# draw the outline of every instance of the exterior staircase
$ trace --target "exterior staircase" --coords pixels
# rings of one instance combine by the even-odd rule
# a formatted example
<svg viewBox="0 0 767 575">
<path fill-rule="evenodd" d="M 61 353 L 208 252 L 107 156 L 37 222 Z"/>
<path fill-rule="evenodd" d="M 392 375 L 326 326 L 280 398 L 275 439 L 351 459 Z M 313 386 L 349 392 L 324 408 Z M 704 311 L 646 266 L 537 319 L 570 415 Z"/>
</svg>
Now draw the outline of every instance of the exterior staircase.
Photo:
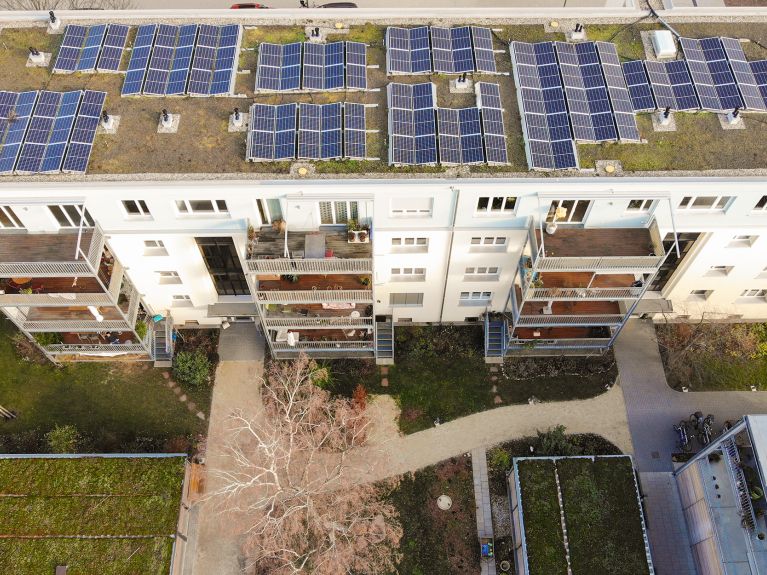
<svg viewBox="0 0 767 575">
<path fill-rule="evenodd" d="M 167 317 L 153 324 L 154 335 L 153 354 L 155 367 L 171 367 L 173 354 L 172 327 L 172 319 Z"/>
<path fill-rule="evenodd" d="M 506 323 L 502 320 L 489 320 L 486 316 L 485 323 L 485 357 L 487 362 L 502 362 L 506 349 Z"/>
<path fill-rule="evenodd" d="M 376 364 L 381 365 L 394 364 L 394 326 L 391 317 L 387 317 L 385 322 L 376 322 L 376 343 L 375 350 Z"/>
</svg>

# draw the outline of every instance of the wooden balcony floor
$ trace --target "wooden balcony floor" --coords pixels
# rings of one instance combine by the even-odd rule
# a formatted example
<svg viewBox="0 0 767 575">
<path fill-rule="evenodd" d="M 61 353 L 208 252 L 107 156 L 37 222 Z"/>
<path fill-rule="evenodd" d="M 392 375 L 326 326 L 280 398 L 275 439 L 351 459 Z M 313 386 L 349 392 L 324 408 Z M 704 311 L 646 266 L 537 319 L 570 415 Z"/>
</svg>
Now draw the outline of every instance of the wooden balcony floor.
<svg viewBox="0 0 767 575">
<path fill-rule="evenodd" d="M 570 339 L 593 338 L 601 338 L 610 337 L 609 329 L 603 328 L 577 327 L 552 327 L 530 328 L 519 327 L 515 330 L 513 336 L 519 339 Z M 533 333 L 540 333 L 537 337 Z"/>
<path fill-rule="evenodd" d="M 280 278 L 276 279 L 258 280 L 258 289 L 261 291 L 290 291 L 313 290 L 365 290 L 370 289 L 370 284 L 363 286 L 359 279 L 361 277 L 371 277 L 368 275 L 360 276 L 345 274 L 330 274 L 328 275 L 297 275 L 298 281 L 294 282 Z"/>
<path fill-rule="evenodd" d="M 84 334 L 88 339 L 81 340 L 78 333 L 67 332 L 62 334 L 62 343 L 67 344 L 81 345 L 98 344 L 113 344 L 118 343 L 122 344 L 131 343 L 138 343 L 135 335 L 129 331 L 125 331 L 118 334 L 117 332 L 111 332 L 110 337 L 97 333 L 90 333 Z"/>
<path fill-rule="evenodd" d="M 267 304 L 263 307 L 266 318 L 292 318 L 337 317 L 350 316 L 353 311 L 357 311 L 361 317 L 371 317 L 373 313 L 365 314 L 370 304 L 358 304 L 352 309 L 323 309 L 321 304 L 293 304 L 289 305 L 271 304 Z"/>
<path fill-rule="evenodd" d="M 312 233 L 321 233 L 325 235 L 325 242 L 326 250 L 332 250 L 333 257 L 348 259 L 365 259 L 372 258 L 372 242 L 366 243 L 348 243 L 347 238 L 347 232 L 345 228 L 341 229 L 324 228 L 320 231 L 288 231 L 288 248 L 292 257 L 296 257 L 297 252 L 305 252 L 305 235 Z M 270 226 L 261 228 L 257 231 L 258 243 L 253 246 L 251 258 L 284 258 L 284 232 L 277 232 Z"/>
<path fill-rule="evenodd" d="M 613 256 L 638 256 L 659 255 L 654 253 L 651 235 L 649 229 L 641 228 L 570 228 L 560 226 L 554 235 L 542 234 L 546 257 L 590 257 Z M 541 242 L 541 231 L 536 228 L 536 234 L 539 246 Z"/>
<path fill-rule="evenodd" d="M 4 263 L 21 262 L 69 262 L 76 261 L 76 253 L 78 237 L 78 233 L 74 231 L 49 234 L 3 234 L 0 238 L 0 262 Z M 80 244 L 83 252 L 87 254 L 93 235 L 93 231 L 83 231 Z"/>
<path fill-rule="evenodd" d="M 367 328 L 351 330 L 330 329 L 314 330 L 309 329 L 299 330 L 291 329 L 290 331 L 299 333 L 299 341 L 364 341 L 373 341 L 373 335 L 367 333 Z"/>
<path fill-rule="evenodd" d="M 92 294 L 105 293 L 98 281 L 92 277 L 78 277 L 76 285 L 72 285 L 75 278 L 71 277 L 47 277 L 45 278 L 36 278 L 24 287 L 32 287 L 36 293 L 48 294 L 49 293 L 87 293 Z M 18 293 L 8 286 L 8 282 L 11 278 L 1 278 L 0 283 L 7 293 Z"/>
<path fill-rule="evenodd" d="M 602 315 L 621 314 L 620 309 L 617 302 L 597 300 L 598 301 L 555 301 L 552 305 L 552 315 Z M 546 302 L 540 301 L 531 301 L 524 304 L 522 308 L 522 315 L 543 315 L 542 311 L 546 306 Z"/>
<path fill-rule="evenodd" d="M 87 307 L 78 307 L 34 307 L 30 309 L 27 315 L 27 320 L 32 321 L 69 320 L 91 320 L 96 321 L 95 317 L 90 312 Z M 123 319 L 115 307 L 98 307 L 105 320 L 121 320 Z"/>
<path fill-rule="evenodd" d="M 635 280 L 635 276 L 631 274 L 599 274 L 595 275 L 589 272 L 542 272 L 540 275 L 544 288 L 556 287 L 567 288 L 587 287 L 591 281 L 591 288 L 611 288 L 630 287 Z"/>
</svg>

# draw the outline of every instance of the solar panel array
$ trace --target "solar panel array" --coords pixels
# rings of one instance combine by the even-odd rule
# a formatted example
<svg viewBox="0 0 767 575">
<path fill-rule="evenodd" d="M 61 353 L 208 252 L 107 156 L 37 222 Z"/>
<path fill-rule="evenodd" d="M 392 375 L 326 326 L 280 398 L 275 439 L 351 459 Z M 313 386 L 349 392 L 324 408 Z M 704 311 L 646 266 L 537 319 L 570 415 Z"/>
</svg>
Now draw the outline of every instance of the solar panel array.
<svg viewBox="0 0 767 575">
<path fill-rule="evenodd" d="M 339 41 L 325 44 L 307 43 L 278 44 L 262 43 L 259 49 L 255 89 L 262 92 L 277 92 L 296 91 L 301 89 L 325 91 L 338 90 L 366 90 L 368 86 L 367 81 L 367 45 L 359 42 L 343 42 Z"/>
<path fill-rule="evenodd" d="M 241 32 L 240 25 L 213 26 L 192 24 L 177 26 L 162 24 L 147 24 L 139 27 L 134 43 L 122 92 L 123 96 L 140 94 L 162 96 L 187 94 L 201 96 L 231 94 L 234 87 L 234 73 L 237 65 Z"/>
<path fill-rule="evenodd" d="M 629 91 L 624 76 L 617 50 L 614 44 L 605 42 L 595 42 L 606 84 L 619 139 L 623 141 L 640 141 L 641 139 Z"/>
<path fill-rule="evenodd" d="M 439 135 L 439 147 L 440 163 L 447 165 L 466 164 L 476 164 L 484 162 L 484 152 L 482 142 L 482 133 L 479 109 L 475 107 L 456 109 L 438 108 L 437 112 Z"/>
<path fill-rule="evenodd" d="M 103 24 L 94 26 L 88 26 L 70 25 L 66 26 L 60 49 L 53 67 L 53 72 L 71 73 L 76 71 L 89 72 L 95 71 L 99 54 L 106 31 L 107 26 Z"/>
<path fill-rule="evenodd" d="M 481 114 L 483 138 L 486 160 L 489 164 L 508 164 L 508 155 L 499 85 L 494 83 L 480 82 L 476 86 L 477 96 L 477 104 Z"/>
<path fill-rule="evenodd" d="M 568 117 L 564 91 L 553 44 L 549 42 L 533 44 L 515 41 L 511 43 L 511 51 L 522 116 L 522 121 L 526 136 L 528 163 L 531 169 L 570 169 L 578 167 L 576 148 Z"/>
<path fill-rule="evenodd" d="M 437 145 L 435 111 L 435 87 L 433 83 L 406 84 L 390 83 L 387 88 L 389 111 L 389 163 L 395 165 L 420 165 L 437 163 Z"/>
<path fill-rule="evenodd" d="M 740 94 L 747 110 L 752 110 L 767 111 L 767 99 L 765 99 L 764 94 L 760 91 L 759 82 L 753 69 L 754 62 L 748 62 L 739 40 L 724 37 L 720 39 L 736 81 Z"/>
<path fill-rule="evenodd" d="M 457 74 L 476 71 L 490 73 L 497 73 L 493 45 L 492 33 L 490 29 L 477 27 L 460 27 L 454 28 L 421 26 L 414 28 L 389 27 L 386 32 L 387 60 L 387 74 L 425 74 L 433 71 L 438 73 Z"/>
<path fill-rule="evenodd" d="M 207 24 L 201 24 L 191 67 L 191 71 L 187 93 L 200 96 L 229 94 L 233 92 L 235 75 L 234 71 L 238 56 L 241 29 L 239 25 L 216 26 Z"/>
<path fill-rule="evenodd" d="M 96 131 L 107 93 L 86 90 L 66 92 L 34 91 L 18 93 L 12 92 L 0 92 L 0 174 L 12 174 L 56 173 L 60 171 L 85 173 Z"/>
<path fill-rule="evenodd" d="M 758 61 L 753 61 L 749 62 L 751 70 L 754 76 L 758 88 L 766 104 L 767 102 L 767 60 L 760 60 Z"/>
<path fill-rule="evenodd" d="M 656 110 L 656 105 L 644 65 L 641 60 L 636 60 L 623 63 L 622 67 L 624 76 L 631 100 L 632 106 L 635 112 L 647 112 Z"/>
<path fill-rule="evenodd" d="M 251 161 L 272 161 L 300 159 L 326 160 L 343 158 L 366 159 L 366 134 L 365 105 L 339 102 L 327 104 L 283 104 L 279 105 L 253 104 L 250 109 L 250 126 L 248 134 L 246 160 Z"/>
<path fill-rule="evenodd" d="M 677 111 L 685 111 L 701 109 L 685 60 L 675 60 L 670 62 L 650 61 L 644 62 L 654 96 L 657 108 L 661 109 L 670 108 Z"/>
<path fill-rule="evenodd" d="M 119 69 L 126 43 L 129 30 L 129 26 L 118 24 L 109 24 L 103 43 L 103 45 L 96 69 L 100 72 L 117 72 Z"/>
<path fill-rule="evenodd" d="M 739 92 L 734 75 L 730 69 L 724 49 L 719 37 L 700 39 L 680 38 L 680 43 L 686 59 L 702 109 L 711 111 L 720 112 L 741 108 L 744 104 Z"/>
</svg>

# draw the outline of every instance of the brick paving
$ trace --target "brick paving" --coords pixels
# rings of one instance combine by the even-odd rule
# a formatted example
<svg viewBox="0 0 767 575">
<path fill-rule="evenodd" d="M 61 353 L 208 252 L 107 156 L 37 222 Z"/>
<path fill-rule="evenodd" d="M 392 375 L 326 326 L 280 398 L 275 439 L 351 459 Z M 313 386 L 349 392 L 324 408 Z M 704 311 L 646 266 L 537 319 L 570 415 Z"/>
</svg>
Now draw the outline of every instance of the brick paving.
<svg viewBox="0 0 767 575">
<path fill-rule="evenodd" d="M 476 516 L 478 538 L 488 537 L 493 539 L 492 509 L 490 500 L 488 476 L 486 451 L 484 447 L 471 450 Z M 496 566 L 494 560 L 487 560 L 481 559 L 481 575 L 496 575 Z"/>
</svg>

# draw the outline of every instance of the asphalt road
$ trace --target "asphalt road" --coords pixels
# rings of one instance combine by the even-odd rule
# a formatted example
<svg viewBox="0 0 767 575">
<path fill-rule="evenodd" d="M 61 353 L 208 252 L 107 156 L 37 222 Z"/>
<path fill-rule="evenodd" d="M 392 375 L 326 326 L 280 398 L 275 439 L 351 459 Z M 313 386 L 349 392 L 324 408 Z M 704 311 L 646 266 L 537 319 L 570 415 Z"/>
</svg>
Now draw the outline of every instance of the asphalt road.
<svg viewBox="0 0 767 575">
<path fill-rule="evenodd" d="M 403 7 L 413 7 L 424 8 L 429 7 L 440 8 L 449 7 L 453 8 L 470 6 L 485 7 L 509 7 L 509 0 L 419 0 L 414 4 L 400 0 L 353 0 L 361 8 L 396 8 L 399 4 Z M 195 9 L 200 8 L 215 9 L 227 8 L 237 1 L 247 1 L 241 0 L 134 0 L 135 7 L 141 9 L 171 9 L 175 8 L 184 9 Z M 261 0 L 262 3 L 272 8 L 299 8 L 299 0 Z M 311 4 L 321 5 L 332 0 L 309 0 Z"/>
</svg>

